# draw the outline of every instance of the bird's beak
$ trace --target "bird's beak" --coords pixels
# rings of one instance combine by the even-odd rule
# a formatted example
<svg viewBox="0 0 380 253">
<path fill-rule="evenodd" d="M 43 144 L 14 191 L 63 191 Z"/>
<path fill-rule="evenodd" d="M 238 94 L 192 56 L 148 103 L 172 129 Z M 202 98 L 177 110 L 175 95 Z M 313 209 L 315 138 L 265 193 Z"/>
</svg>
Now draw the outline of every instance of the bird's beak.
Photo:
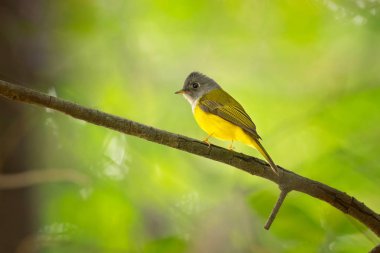
<svg viewBox="0 0 380 253">
<path fill-rule="evenodd" d="M 188 93 L 183 89 L 180 90 L 175 92 L 175 94 L 181 94 Z"/>
</svg>

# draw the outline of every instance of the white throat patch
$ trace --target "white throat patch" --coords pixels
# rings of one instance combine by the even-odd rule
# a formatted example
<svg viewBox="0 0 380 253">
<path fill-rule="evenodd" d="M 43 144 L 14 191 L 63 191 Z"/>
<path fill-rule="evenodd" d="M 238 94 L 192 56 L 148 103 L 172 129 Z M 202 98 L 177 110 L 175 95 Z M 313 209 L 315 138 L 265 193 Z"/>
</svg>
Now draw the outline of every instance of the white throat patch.
<svg viewBox="0 0 380 253">
<path fill-rule="evenodd" d="M 195 100 L 191 99 L 193 98 L 191 97 L 187 94 L 183 94 L 183 95 L 185 98 L 190 104 L 192 108 L 193 114 L 194 112 L 196 104 L 197 105 L 199 98 Z"/>
</svg>

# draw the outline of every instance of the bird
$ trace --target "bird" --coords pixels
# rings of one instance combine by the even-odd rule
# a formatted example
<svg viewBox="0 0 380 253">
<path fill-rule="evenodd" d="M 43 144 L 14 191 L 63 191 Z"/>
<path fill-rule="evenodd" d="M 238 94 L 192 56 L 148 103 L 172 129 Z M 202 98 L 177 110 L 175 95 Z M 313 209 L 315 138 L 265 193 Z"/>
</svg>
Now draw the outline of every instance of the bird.
<svg viewBox="0 0 380 253">
<path fill-rule="evenodd" d="M 279 175 L 279 169 L 261 143 L 261 138 L 256 130 L 256 126 L 249 115 L 245 111 L 241 104 L 225 91 L 221 87 L 218 83 L 211 78 L 199 72 L 191 72 L 187 77 L 181 89 L 174 94 L 182 94 L 186 100 L 190 103 L 195 120 L 201 129 L 205 131 L 208 135 L 203 141 L 210 146 L 209 138 L 213 137 L 218 139 L 231 141 L 229 149 L 233 149 L 233 142 L 238 141 L 258 150 L 268 163 L 275 174 Z"/>
</svg>

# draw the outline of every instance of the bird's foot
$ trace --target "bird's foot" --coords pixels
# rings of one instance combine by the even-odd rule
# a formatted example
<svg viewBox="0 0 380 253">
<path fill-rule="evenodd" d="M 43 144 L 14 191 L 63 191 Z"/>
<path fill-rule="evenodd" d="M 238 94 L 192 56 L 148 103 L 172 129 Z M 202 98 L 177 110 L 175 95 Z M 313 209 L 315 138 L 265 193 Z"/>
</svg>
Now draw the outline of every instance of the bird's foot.
<svg viewBox="0 0 380 253">
<path fill-rule="evenodd" d="M 233 146 L 233 140 L 229 146 L 228 145 L 228 150 L 234 151 L 233 150 L 236 148 L 234 147 Z"/>
<path fill-rule="evenodd" d="M 209 148 L 211 145 L 211 143 L 207 140 L 209 139 L 205 139 L 201 142 L 203 142 L 208 145 Z"/>
<path fill-rule="evenodd" d="M 201 141 L 207 144 L 209 148 L 210 146 L 211 148 L 211 143 L 209 142 L 209 138 L 211 138 L 212 134 L 209 135 L 204 139 Z"/>
</svg>

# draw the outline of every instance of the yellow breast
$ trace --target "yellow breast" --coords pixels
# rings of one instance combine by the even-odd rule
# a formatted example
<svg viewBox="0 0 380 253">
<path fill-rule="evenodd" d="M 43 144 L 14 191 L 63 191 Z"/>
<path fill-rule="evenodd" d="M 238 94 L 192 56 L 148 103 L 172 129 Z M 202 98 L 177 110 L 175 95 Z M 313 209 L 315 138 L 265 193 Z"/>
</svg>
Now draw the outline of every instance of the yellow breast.
<svg viewBox="0 0 380 253">
<path fill-rule="evenodd" d="M 216 115 L 209 113 L 205 112 L 196 104 L 193 109 L 193 113 L 197 123 L 206 133 L 213 137 L 224 140 L 235 141 L 239 141 L 251 146 L 252 146 L 252 138 L 245 133 L 240 127 L 233 124 Z"/>
</svg>

